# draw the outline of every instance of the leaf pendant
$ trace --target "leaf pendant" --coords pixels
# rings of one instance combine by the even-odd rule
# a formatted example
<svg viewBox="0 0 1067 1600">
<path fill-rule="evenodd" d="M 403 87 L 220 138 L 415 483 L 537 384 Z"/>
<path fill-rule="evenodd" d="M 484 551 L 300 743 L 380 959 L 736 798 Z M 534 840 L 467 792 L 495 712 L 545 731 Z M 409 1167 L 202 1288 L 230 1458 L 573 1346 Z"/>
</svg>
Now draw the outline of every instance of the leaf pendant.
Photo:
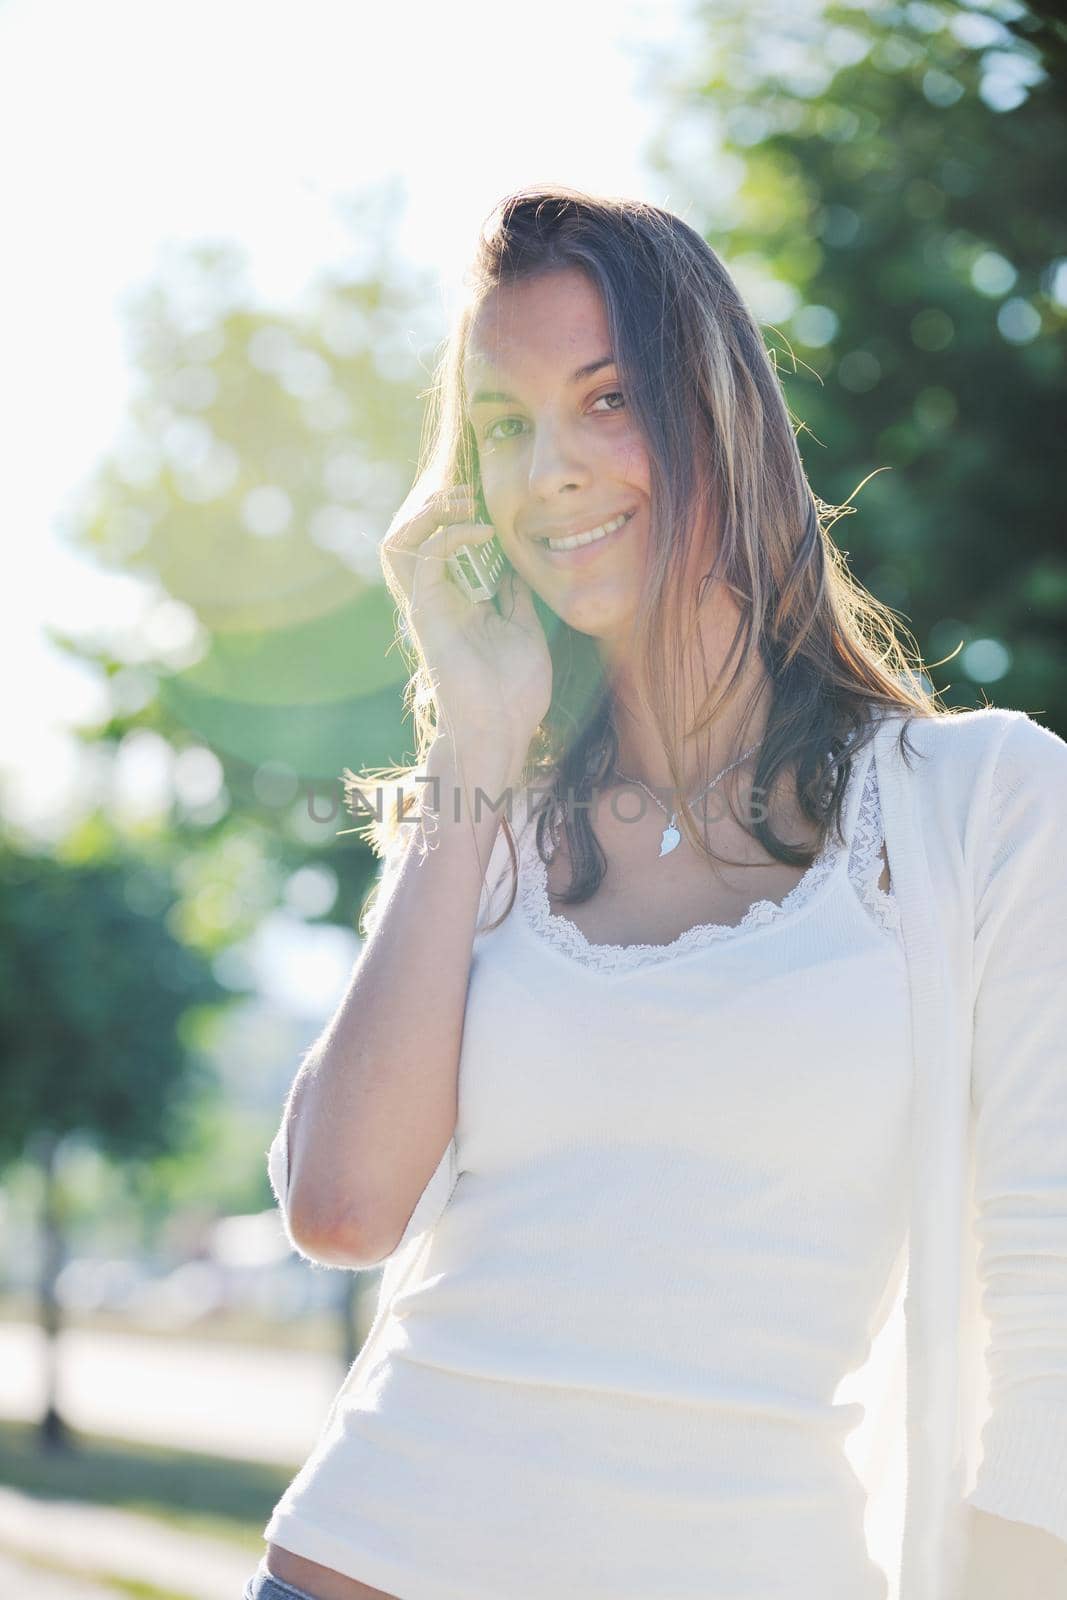
<svg viewBox="0 0 1067 1600">
<path fill-rule="evenodd" d="M 673 817 L 671 823 L 664 829 L 661 840 L 660 857 L 670 852 L 679 844 L 681 837 L 679 830 L 673 826 Z"/>
</svg>

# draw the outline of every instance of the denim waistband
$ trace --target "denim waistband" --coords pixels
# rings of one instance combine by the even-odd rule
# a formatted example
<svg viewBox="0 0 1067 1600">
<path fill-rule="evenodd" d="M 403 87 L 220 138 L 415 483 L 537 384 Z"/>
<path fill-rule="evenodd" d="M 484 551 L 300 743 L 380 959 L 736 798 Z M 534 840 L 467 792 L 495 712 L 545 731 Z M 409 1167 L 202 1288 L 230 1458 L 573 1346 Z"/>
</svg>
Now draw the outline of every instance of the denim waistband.
<svg viewBox="0 0 1067 1600">
<path fill-rule="evenodd" d="M 241 1600 L 317 1600 L 305 1591 L 269 1573 L 265 1564 L 262 1560 L 255 1572 L 249 1579 Z"/>
</svg>

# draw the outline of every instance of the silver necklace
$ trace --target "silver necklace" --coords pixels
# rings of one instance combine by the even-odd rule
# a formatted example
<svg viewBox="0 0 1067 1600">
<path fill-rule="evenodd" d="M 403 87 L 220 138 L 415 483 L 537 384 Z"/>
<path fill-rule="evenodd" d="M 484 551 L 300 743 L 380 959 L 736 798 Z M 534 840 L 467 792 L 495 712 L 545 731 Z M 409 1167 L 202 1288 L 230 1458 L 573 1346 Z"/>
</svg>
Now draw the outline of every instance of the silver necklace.
<svg viewBox="0 0 1067 1600">
<path fill-rule="evenodd" d="M 681 841 L 681 834 L 676 825 L 677 811 L 669 813 L 669 823 L 662 833 L 659 855 L 661 857 L 673 850 Z M 690 803 L 694 805 L 703 798 L 716 783 L 761 746 L 757 743 L 719 773 Z M 615 767 L 616 775 L 628 782 L 634 783 L 646 791 L 665 815 L 668 815 L 667 809 L 654 793 L 639 779 L 628 777 Z"/>
</svg>

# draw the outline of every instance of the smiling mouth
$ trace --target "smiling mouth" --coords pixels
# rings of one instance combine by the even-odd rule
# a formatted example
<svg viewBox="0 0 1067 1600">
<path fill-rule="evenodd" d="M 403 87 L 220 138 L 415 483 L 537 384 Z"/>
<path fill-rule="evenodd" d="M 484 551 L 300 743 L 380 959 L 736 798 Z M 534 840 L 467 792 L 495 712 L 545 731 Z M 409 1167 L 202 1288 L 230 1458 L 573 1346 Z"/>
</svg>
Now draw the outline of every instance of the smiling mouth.
<svg viewBox="0 0 1067 1600">
<path fill-rule="evenodd" d="M 577 535 L 555 539 L 544 537 L 536 541 L 551 553 L 560 554 L 584 548 L 590 545 L 602 542 L 621 530 L 635 516 L 637 507 L 628 512 L 621 513 L 592 529 Z"/>
</svg>

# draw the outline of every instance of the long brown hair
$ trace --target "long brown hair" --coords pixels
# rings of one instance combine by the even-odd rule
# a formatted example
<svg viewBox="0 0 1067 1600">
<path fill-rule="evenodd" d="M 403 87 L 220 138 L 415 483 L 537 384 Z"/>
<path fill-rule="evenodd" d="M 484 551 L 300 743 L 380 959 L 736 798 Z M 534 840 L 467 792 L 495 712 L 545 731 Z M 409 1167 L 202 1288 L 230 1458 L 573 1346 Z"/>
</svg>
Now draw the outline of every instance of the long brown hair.
<svg viewBox="0 0 1067 1600">
<path fill-rule="evenodd" d="M 692 733 L 703 731 L 735 696 L 757 650 L 770 682 L 768 717 L 753 776 L 754 792 L 771 794 L 782 771 L 793 771 L 800 810 L 819 831 L 814 847 L 791 844 L 777 834 L 765 807 L 735 819 L 777 860 L 807 868 L 833 825 L 841 838 L 843 800 L 852 761 L 873 733 L 876 708 L 904 715 L 899 741 L 905 753 L 908 717 L 946 715 L 913 649 L 914 666 L 897 636 L 893 612 L 852 577 L 828 530 L 852 506 L 832 506 L 816 497 L 805 476 L 791 418 L 773 360 L 724 263 L 701 235 L 672 213 L 644 202 L 539 185 L 508 194 L 493 210 L 482 228 L 465 280 L 467 295 L 446 339 L 432 386 L 414 495 L 465 482 L 480 487 L 477 440 L 466 411 L 462 366 L 473 320 L 492 290 L 562 266 L 583 269 L 602 295 L 622 388 L 648 449 L 651 477 L 649 555 L 635 627 L 638 681 L 648 686 L 647 706 L 660 728 L 676 794 L 684 789 L 677 737 L 691 640 L 703 647 L 695 616 L 708 585 L 723 584 L 738 602 L 740 622 L 727 657 L 737 664 L 704 698 Z M 595 640 L 571 628 L 534 595 L 554 665 L 551 705 L 529 748 L 523 776 L 548 796 L 537 819 L 537 847 L 545 860 L 546 836 L 562 819 L 572 871 L 566 904 L 591 898 L 607 866 L 582 800 L 614 766 L 618 750 L 614 705 Z M 395 592 L 404 644 L 414 661 L 404 700 L 416 728 L 416 762 L 343 777 L 353 810 L 382 779 L 401 789 L 405 814 L 419 801 L 413 781 L 437 732 L 432 682 L 406 627 L 404 596 Z M 721 531 L 715 559 L 695 593 L 679 592 L 688 541 L 711 526 Z M 374 804 L 367 834 L 379 854 L 391 848 L 399 826 L 394 812 Z M 689 805 L 679 804 L 679 824 L 694 847 L 720 863 Z M 755 702 L 750 697 L 737 741 L 740 755 Z M 518 859 L 507 810 L 502 814 L 514 870 Z M 509 900 L 495 928 L 513 908 L 517 878 Z"/>
</svg>

